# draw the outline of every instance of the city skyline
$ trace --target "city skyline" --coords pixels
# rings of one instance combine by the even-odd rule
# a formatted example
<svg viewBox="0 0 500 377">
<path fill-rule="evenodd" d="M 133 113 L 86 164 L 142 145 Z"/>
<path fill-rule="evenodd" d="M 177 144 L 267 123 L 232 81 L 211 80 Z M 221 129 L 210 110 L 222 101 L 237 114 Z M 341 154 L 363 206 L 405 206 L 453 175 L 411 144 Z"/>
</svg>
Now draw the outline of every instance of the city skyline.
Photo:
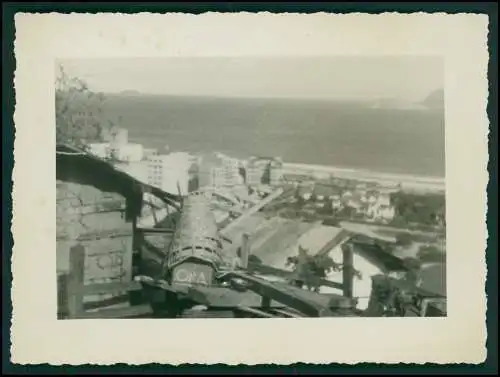
<svg viewBox="0 0 500 377">
<path fill-rule="evenodd" d="M 434 91 L 444 89 L 443 63 L 441 58 L 429 56 L 340 56 L 338 57 L 265 57 L 155 58 L 130 58 L 62 60 L 58 61 L 69 75 L 84 79 L 92 90 L 108 93 L 135 92 L 147 94 L 183 96 L 205 96 L 239 98 L 275 98 L 331 100 L 356 100 L 395 99 L 405 101 L 418 102 L 423 100 Z"/>
</svg>

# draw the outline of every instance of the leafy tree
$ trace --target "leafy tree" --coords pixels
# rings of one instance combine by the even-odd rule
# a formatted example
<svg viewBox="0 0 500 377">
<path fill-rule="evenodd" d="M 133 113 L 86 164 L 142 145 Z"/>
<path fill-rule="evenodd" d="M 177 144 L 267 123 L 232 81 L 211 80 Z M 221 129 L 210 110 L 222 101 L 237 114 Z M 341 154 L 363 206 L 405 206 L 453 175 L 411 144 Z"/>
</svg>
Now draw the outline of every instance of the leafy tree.
<svg viewBox="0 0 500 377">
<path fill-rule="evenodd" d="M 333 208 L 333 204 L 331 200 L 327 199 L 324 204 L 324 206 L 320 208 L 318 212 L 321 214 L 331 215 L 334 211 Z"/>
<path fill-rule="evenodd" d="M 56 79 L 55 94 L 56 128 L 56 137 L 57 143 L 65 143 L 80 147 L 85 147 L 88 143 L 103 141 L 107 135 L 116 131 L 116 127 L 114 122 L 104 116 L 103 107 L 103 103 L 105 99 L 102 94 L 91 91 L 83 80 L 69 76 L 60 65 Z"/>
<path fill-rule="evenodd" d="M 416 223 L 428 226 L 435 226 L 441 224 L 445 214 L 445 197 L 441 194 L 417 194 L 407 193 L 401 191 L 391 195 L 391 202 L 395 205 L 396 211 L 396 215 L 395 220 L 404 224 Z"/>
</svg>

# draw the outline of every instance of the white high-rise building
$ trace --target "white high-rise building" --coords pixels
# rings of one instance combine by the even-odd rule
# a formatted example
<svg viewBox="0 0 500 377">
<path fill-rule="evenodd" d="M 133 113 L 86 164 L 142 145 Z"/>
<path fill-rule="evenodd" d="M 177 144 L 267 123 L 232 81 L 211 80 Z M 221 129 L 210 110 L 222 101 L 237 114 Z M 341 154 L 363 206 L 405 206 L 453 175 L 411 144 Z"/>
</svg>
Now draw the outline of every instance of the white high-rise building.
<svg viewBox="0 0 500 377">
<path fill-rule="evenodd" d="M 147 183 L 169 193 L 186 195 L 188 192 L 188 188 L 190 177 L 190 169 L 193 162 L 193 158 L 190 154 L 182 152 L 156 155 L 152 155 L 148 157 L 147 179 Z"/>
<path fill-rule="evenodd" d="M 242 184 L 242 178 L 239 172 L 239 160 L 229 157 L 219 153 L 212 153 L 202 156 L 199 165 L 198 179 L 200 188 L 209 188 L 232 187 Z"/>
<path fill-rule="evenodd" d="M 145 183 L 149 183 L 148 180 L 148 167 L 149 161 L 145 160 L 140 161 L 122 162 L 118 162 L 114 164 L 116 168 L 120 169 L 141 182 Z"/>
</svg>

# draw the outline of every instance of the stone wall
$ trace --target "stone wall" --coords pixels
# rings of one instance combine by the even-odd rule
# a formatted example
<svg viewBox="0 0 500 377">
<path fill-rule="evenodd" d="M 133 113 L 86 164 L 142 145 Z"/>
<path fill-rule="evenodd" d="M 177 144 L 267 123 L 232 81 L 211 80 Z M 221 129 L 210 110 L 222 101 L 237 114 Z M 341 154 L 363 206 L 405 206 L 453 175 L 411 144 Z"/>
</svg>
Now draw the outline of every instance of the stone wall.
<svg viewBox="0 0 500 377">
<path fill-rule="evenodd" d="M 116 193 L 104 192 L 90 185 L 57 181 L 57 274 L 65 274 L 69 272 L 69 252 L 71 247 L 77 244 L 83 245 L 85 249 L 85 261 L 84 284 L 115 282 L 127 282 L 132 280 L 133 226 L 132 222 L 126 220 L 125 212 L 127 203 L 125 198 L 121 195 Z M 86 301 L 93 301 L 113 297 L 100 295 L 98 296 L 86 297 Z"/>
</svg>

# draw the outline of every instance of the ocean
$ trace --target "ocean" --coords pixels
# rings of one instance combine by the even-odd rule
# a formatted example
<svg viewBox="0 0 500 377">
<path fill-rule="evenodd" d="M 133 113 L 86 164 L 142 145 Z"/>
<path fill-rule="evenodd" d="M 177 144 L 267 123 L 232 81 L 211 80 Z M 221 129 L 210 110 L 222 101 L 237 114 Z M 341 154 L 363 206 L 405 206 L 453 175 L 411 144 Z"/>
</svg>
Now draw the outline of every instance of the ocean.
<svg viewBox="0 0 500 377">
<path fill-rule="evenodd" d="M 104 107 L 105 113 L 119 120 L 120 126 L 128 129 L 130 141 L 161 149 L 168 145 L 170 151 L 204 152 L 217 151 L 243 158 L 253 155 L 266 156 L 280 156 L 287 162 L 333 166 L 398 174 L 445 177 L 445 131 L 443 110 L 400 109 L 374 108 L 367 103 L 357 102 L 336 102 L 301 100 L 205 98 L 143 95 L 108 95 Z"/>
</svg>

